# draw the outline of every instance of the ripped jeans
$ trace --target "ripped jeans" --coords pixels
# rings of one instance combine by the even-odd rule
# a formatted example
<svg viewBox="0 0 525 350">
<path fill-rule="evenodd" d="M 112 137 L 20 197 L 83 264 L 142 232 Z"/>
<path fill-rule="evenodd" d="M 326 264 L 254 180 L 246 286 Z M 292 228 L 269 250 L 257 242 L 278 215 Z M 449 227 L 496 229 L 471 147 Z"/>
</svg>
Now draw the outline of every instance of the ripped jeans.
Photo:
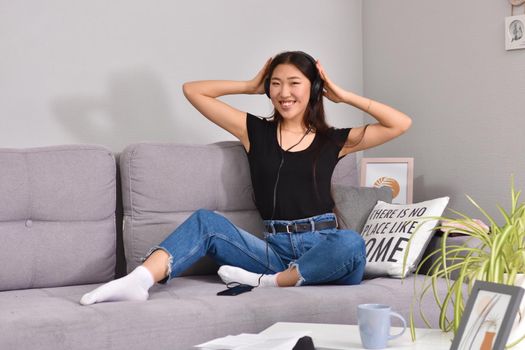
<svg viewBox="0 0 525 350">
<path fill-rule="evenodd" d="M 267 242 L 237 227 L 224 217 L 212 211 L 201 209 L 195 212 L 161 243 L 149 251 L 148 256 L 155 250 L 162 249 L 170 255 L 168 277 L 163 282 L 179 275 L 205 255 L 210 256 L 217 264 L 235 266 L 251 272 L 271 274 L 280 272 L 290 267 L 295 267 L 300 276 L 299 285 L 334 284 L 351 285 L 360 283 L 363 276 L 366 259 L 365 245 L 361 236 L 352 230 L 328 229 L 298 233 L 283 233 L 265 232 Z M 336 215 L 329 213 L 309 218 L 290 221 L 277 220 L 265 221 L 265 225 L 274 224 L 285 224 L 319 222 L 334 220 Z"/>
</svg>

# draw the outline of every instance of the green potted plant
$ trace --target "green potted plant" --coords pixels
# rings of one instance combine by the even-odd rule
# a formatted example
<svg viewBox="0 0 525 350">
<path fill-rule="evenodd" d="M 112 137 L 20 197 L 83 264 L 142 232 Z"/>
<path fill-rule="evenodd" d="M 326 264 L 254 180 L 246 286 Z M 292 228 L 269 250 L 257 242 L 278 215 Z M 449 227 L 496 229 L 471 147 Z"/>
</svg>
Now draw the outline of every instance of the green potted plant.
<svg viewBox="0 0 525 350">
<path fill-rule="evenodd" d="M 488 221 L 490 228 L 484 225 L 480 221 L 456 211 L 450 210 L 456 217 L 449 217 L 429 218 L 429 220 L 440 219 L 441 225 L 435 228 L 444 232 L 439 248 L 435 250 L 422 261 L 415 273 L 423 274 L 421 268 L 426 263 L 430 263 L 430 267 L 418 292 L 415 293 L 414 300 L 411 308 L 410 323 L 413 339 L 415 339 L 414 324 L 414 313 L 426 294 L 431 292 L 440 310 L 439 327 L 444 331 L 456 333 L 460 324 L 467 297 L 470 293 L 474 283 L 477 280 L 513 285 L 525 275 L 525 202 L 519 202 L 521 191 L 516 192 L 513 178 L 511 184 L 511 207 L 508 212 L 498 205 L 499 210 L 503 217 L 503 223 L 499 224 L 468 195 L 469 200 L 483 215 Z M 464 244 L 454 245 L 446 244 L 451 232 L 468 236 Z M 438 279 L 445 279 L 448 289 L 444 298 L 440 298 L 437 292 L 437 285 Z M 514 340 L 507 346 L 512 346 L 525 339 L 525 335 L 520 338 Z M 430 328 L 430 324 L 424 314 L 420 311 L 423 320 Z M 449 309 L 453 310 L 451 319 L 446 315 Z M 520 328 L 525 325 L 520 324 Z"/>
</svg>

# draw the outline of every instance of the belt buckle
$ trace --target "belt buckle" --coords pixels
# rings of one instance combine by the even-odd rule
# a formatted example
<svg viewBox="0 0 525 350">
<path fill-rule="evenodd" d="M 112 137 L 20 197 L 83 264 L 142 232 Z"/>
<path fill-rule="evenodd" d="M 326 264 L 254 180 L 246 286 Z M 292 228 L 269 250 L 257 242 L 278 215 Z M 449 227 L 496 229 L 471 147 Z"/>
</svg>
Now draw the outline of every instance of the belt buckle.
<svg viewBox="0 0 525 350">
<path fill-rule="evenodd" d="M 286 224 L 286 232 L 289 234 L 296 232 L 294 230 L 290 230 L 290 227 L 294 228 L 295 225 L 293 224 Z"/>
</svg>

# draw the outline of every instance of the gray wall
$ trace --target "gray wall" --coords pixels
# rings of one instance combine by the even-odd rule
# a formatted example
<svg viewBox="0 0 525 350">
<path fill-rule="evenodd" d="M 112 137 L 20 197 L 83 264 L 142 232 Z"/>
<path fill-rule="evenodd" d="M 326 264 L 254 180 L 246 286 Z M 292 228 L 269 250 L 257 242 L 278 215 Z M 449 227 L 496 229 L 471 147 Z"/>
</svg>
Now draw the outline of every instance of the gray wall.
<svg viewBox="0 0 525 350">
<path fill-rule="evenodd" d="M 410 131 L 400 139 L 367 152 L 366 157 L 410 156 L 415 158 L 415 201 L 443 195 L 452 196 L 451 207 L 469 212 L 471 207 L 463 195 L 469 193 L 493 213 L 495 203 L 507 204 L 510 174 L 515 172 L 519 189 L 525 182 L 524 142 L 525 50 L 504 51 L 503 19 L 511 13 L 507 1 L 348 0 L 247 1 L 243 0 L 143 1 L 72 1 L 64 0 L 32 1 L 0 1 L 0 147 L 26 147 L 70 143 L 99 143 L 119 152 L 128 143 L 147 140 L 206 143 L 233 138 L 200 116 L 185 100 L 180 85 L 188 79 L 248 79 L 258 71 L 266 58 L 282 50 L 302 49 L 321 59 L 333 79 L 344 87 L 388 103 L 413 116 L 414 124 Z M 362 114 L 350 107 L 327 103 L 329 119 L 335 126 L 350 126 L 362 123 Z M 264 115 L 270 114 L 271 105 L 264 96 L 237 96 L 226 99 L 240 108 Z"/>
<path fill-rule="evenodd" d="M 415 157 L 415 180 L 414 197 L 416 201 L 446 195 L 451 196 L 450 207 L 472 214 L 477 212 L 468 202 L 464 194 L 469 194 L 492 214 L 497 214 L 496 203 L 508 208 L 510 201 L 510 175 L 515 173 L 517 188 L 525 188 L 525 50 L 505 51 L 504 38 L 504 17 L 511 15 L 508 1 L 448 0 L 435 1 L 425 0 L 368 0 L 363 2 L 364 84 L 365 94 L 398 107 L 413 118 L 413 126 L 407 134 L 395 141 L 364 153 L 368 157 Z M 515 10 L 515 14 L 523 13 L 523 8 Z"/>
<path fill-rule="evenodd" d="M 114 1 L 90 0 L 0 1 L 0 147 L 25 147 L 72 143 L 98 143 L 119 152 L 128 143 L 151 140 L 160 141 L 206 143 L 233 138 L 200 116 L 183 97 L 181 86 L 184 81 L 202 79 L 250 79 L 259 71 L 267 58 L 283 50 L 304 50 L 321 60 L 332 77 L 346 88 L 362 93 L 362 17 L 361 0 L 333 0 L 325 2 L 315 0 L 267 1 L 224 0 L 158 1 L 118 0 Z M 271 105 L 265 96 L 237 96 L 225 98 L 237 107 L 261 115 L 270 115 Z M 332 124 L 339 126 L 362 124 L 363 114 L 349 107 L 330 104 L 328 110 Z"/>
</svg>

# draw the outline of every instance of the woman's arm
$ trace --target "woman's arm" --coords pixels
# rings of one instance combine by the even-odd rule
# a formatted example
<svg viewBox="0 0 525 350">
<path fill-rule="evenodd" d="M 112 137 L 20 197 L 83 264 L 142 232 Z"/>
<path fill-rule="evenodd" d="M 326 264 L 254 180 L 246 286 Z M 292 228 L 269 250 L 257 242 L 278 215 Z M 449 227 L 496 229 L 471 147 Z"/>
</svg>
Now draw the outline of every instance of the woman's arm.
<svg viewBox="0 0 525 350">
<path fill-rule="evenodd" d="M 196 109 L 207 118 L 239 139 L 246 149 L 249 150 L 249 141 L 247 133 L 246 120 L 246 113 L 237 109 L 218 99 L 221 96 L 235 94 L 260 94 L 264 93 L 264 78 L 271 59 L 266 62 L 262 70 L 252 80 L 244 81 L 224 81 L 218 80 L 186 82 L 183 86 L 183 91 L 185 96 Z"/>
<path fill-rule="evenodd" d="M 317 67 L 324 82 L 325 91 L 324 96 L 336 103 L 344 102 L 351 105 L 371 115 L 378 122 L 368 126 L 364 126 L 353 128 L 350 132 L 346 143 L 339 155 L 341 157 L 349 153 L 363 150 L 377 146 L 389 141 L 403 134 L 411 125 L 411 118 L 405 114 L 387 105 L 353 93 L 345 90 L 333 83 L 329 78 L 320 63 L 318 62 Z"/>
</svg>

